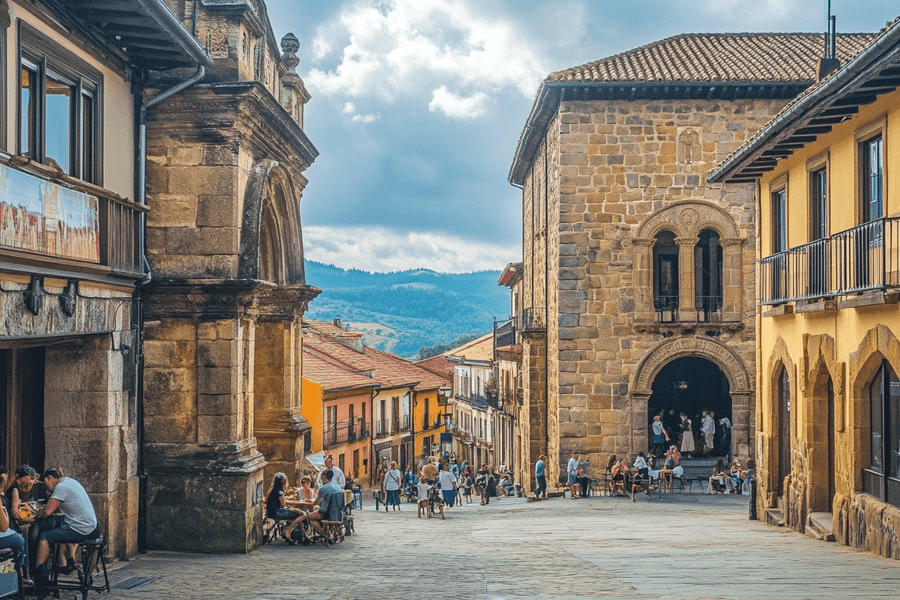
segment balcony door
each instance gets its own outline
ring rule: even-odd
[[[883,180],[883,140],[881,134],[860,143],[860,161],[861,171],[860,176],[861,190],[859,211],[861,223],[855,245],[855,261],[856,289],[862,290],[879,285],[882,281],[883,224],[880,220],[884,215]]]

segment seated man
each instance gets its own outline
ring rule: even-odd
[[[652,501],[651,490],[651,480],[648,467],[644,466],[638,468],[633,471],[633,475],[631,489],[631,498],[634,503],[635,500],[635,492],[639,490],[645,491],[647,496],[648,501]]]
[[[319,508],[307,514],[307,519],[316,532],[325,537],[325,531],[320,521],[343,521],[344,497],[343,492],[333,480],[334,474],[331,469],[326,469],[321,475],[322,484],[318,491],[318,497],[315,503]],[[286,534],[291,535],[291,530],[287,530]]]
[[[40,535],[36,563],[39,575],[45,576],[50,572],[47,563],[50,552],[49,542],[64,543],[77,543],[98,538],[101,530],[92,504],[83,486],[72,477],[63,477],[58,469],[50,469],[45,471],[41,478],[51,495],[45,506],[39,510],[35,518],[40,519],[51,516],[58,510],[63,518],[63,523],[58,527],[44,531]]]

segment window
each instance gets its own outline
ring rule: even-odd
[[[810,241],[820,240],[826,238],[828,234],[827,229],[827,171],[824,167],[815,171],[810,174]]]
[[[704,229],[700,233],[698,242],[694,249],[695,269],[695,305],[698,310],[698,319],[706,322],[720,319],[723,297],[723,255],[718,233],[710,229]]]
[[[900,506],[900,428],[900,380],[887,361],[883,361],[869,387],[868,393],[870,405],[870,431],[869,435],[870,451],[870,464],[863,474],[863,483],[864,491],[890,504]]]
[[[861,206],[862,223],[866,223],[883,217],[883,153],[882,136],[878,135],[861,143],[861,185],[862,189]]]
[[[100,162],[99,107],[102,78],[99,72],[67,52],[62,47],[24,24],[20,24],[19,102],[18,121],[18,153],[45,164],[55,163],[67,174],[92,183],[100,184],[99,167]]]
[[[781,189],[772,193],[772,254],[787,251],[787,232],[786,195],[786,189]]]
[[[654,307],[661,321],[667,321],[676,320],[676,313],[679,302],[679,290],[678,267],[679,248],[675,241],[675,233],[665,230],[656,235],[656,240],[653,247],[653,281]]]

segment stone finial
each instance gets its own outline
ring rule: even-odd
[[[295,68],[299,63],[299,59],[296,54],[300,47],[298,38],[292,33],[287,33],[282,39],[280,44],[283,52],[282,59],[289,72],[295,72]]]

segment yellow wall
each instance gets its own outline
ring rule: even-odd
[[[443,418],[440,426],[436,428],[430,426],[441,412],[446,414],[447,407],[442,407],[438,405],[438,390],[434,390],[427,390],[417,393],[417,401],[414,414],[415,429],[414,452],[416,456],[420,456],[422,451],[422,444],[424,439],[429,436],[433,436],[436,448],[440,443],[440,434],[446,431],[446,427],[443,423]],[[422,429],[424,419],[426,403],[428,407],[429,423],[429,428],[425,430]]]
[[[888,358],[896,372],[900,367],[900,355],[895,338],[900,336],[900,303],[880,301],[865,307],[850,307],[847,302],[861,297],[857,294],[832,299],[832,304],[818,303],[819,310],[800,312],[811,305],[803,302],[792,303],[787,312],[767,306],[758,307],[758,359],[757,456],[760,460],[760,502],[773,507],[779,486],[777,456],[778,442],[775,380],[783,364],[789,369],[792,401],[791,472],[785,491],[787,525],[802,531],[804,515],[815,510],[834,510],[835,530],[840,530],[855,491],[862,489],[862,469],[868,466],[868,402],[863,396],[870,380],[873,361]],[[861,108],[859,113],[786,159],[760,181],[760,251],[762,258],[772,253],[771,189],[786,174],[788,178],[787,191],[788,249],[810,242],[809,181],[807,162],[828,152],[828,236],[859,225],[858,134],[874,123],[887,121],[883,139],[885,216],[900,215],[900,184],[890,182],[893,174],[900,180],[900,91],[879,97],[876,103]],[[826,372],[835,385],[835,498],[827,499],[827,475],[821,460],[823,449],[827,452],[828,415],[822,411],[824,389],[815,385]]]
[[[316,383],[304,377],[302,380],[302,397],[301,414],[307,421],[312,428],[311,434],[311,452],[317,452],[322,450],[323,414],[323,394],[322,387]]]

